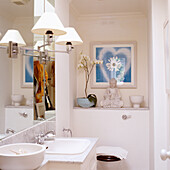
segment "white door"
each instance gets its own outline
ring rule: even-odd
[[[166,135],[167,135],[166,138],[165,138],[161,140],[167,139],[167,147],[161,150],[160,157],[161,155],[162,162],[163,160],[165,165],[166,163],[167,169],[168,170],[170,170],[170,94],[170,90],[167,90],[167,88],[170,89],[167,86],[170,86],[166,83],[170,81],[170,79],[168,78],[170,74],[170,68],[168,67],[167,69],[166,67],[165,74],[167,74],[166,80],[165,78],[166,88],[166,92],[169,93],[168,95],[167,93],[167,106],[166,111],[167,111],[165,116],[167,120],[168,121],[164,122],[166,126],[164,127],[167,129],[163,129],[167,132]],[[170,0],[167,0],[168,5],[167,9],[168,11],[166,27],[165,26],[164,24],[164,35],[165,36],[166,36],[166,31],[165,31],[167,27],[168,31],[168,42],[170,42]],[[164,50],[165,60],[165,66],[167,66],[167,60],[168,62],[169,60],[168,64],[169,66],[170,61],[170,43],[168,43],[169,54],[167,54],[166,47],[166,42],[164,42],[165,52]],[[164,37],[164,39],[166,39],[165,37]],[[168,71],[168,75],[167,73]],[[167,59],[168,57],[168,60]]]
[[[151,78],[150,82],[151,86],[149,90],[150,94],[150,107],[151,111],[150,116],[150,139],[151,137],[150,144],[150,170],[170,170],[170,160],[165,161],[161,160],[160,155],[162,149],[170,150],[169,145],[170,145],[169,138],[169,131],[170,127],[168,122],[170,116],[169,112],[170,102],[168,94],[166,92],[165,87],[166,81],[165,77],[166,73],[165,67],[166,63],[165,58],[165,52],[164,47],[165,49],[164,34],[164,24],[167,19],[170,18],[168,12],[168,0],[151,0],[151,17],[148,23],[151,24],[151,31],[152,47],[151,45],[152,52],[152,60],[150,60],[149,65],[150,73],[149,73]],[[164,150],[164,156],[166,156],[166,152]],[[168,41],[170,43],[170,37]],[[169,48],[168,47],[170,53],[170,46]],[[149,56],[149,60],[150,58],[151,56]]]

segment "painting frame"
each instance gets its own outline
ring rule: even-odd
[[[130,55],[130,64],[131,78],[130,76],[131,81],[127,83],[123,82],[124,83],[117,83],[118,88],[126,89],[133,88],[137,88],[137,42],[135,41],[109,41],[105,42],[99,41],[95,41],[90,43],[90,53],[93,60],[99,59],[100,60],[104,58],[100,57],[97,57],[97,51],[96,53],[97,48],[103,48],[101,49],[108,48],[124,48],[129,47],[130,50],[131,48]],[[101,88],[99,89],[106,88],[109,86],[109,79],[112,79],[108,77],[107,80],[107,82],[102,82],[96,81],[96,77],[98,73],[96,70],[97,64],[94,68],[92,75],[91,82],[91,88],[96,88],[94,89]],[[101,65],[100,66],[101,70],[104,72],[104,69],[102,70],[102,65],[104,65],[104,63]],[[123,66],[126,67],[126,66],[127,65]],[[106,68],[105,71],[106,73]],[[106,77],[106,74],[105,75]]]
[[[164,59],[165,63],[165,89],[167,94],[170,94],[170,63],[169,48],[170,47],[169,44],[170,46],[169,41],[170,36],[169,33],[169,20],[167,19],[164,23],[163,27],[164,41],[164,53],[165,61]]]
[[[28,61],[30,59],[32,59],[33,62],[33,57],[30,55],[31,56],[25,55],[24,54],[28,54],[30,53],[26,50],[25,49],[23,55],[21,56],[22,58],[22,74],[21,83],[22,81],[21,86],[23,88],[33,88],[33,65],[31,69],[30,67],[31,71],[30,69],[32,76],[32,80],[29,80],[28,82],[27,77],[27,66],[30,65]]]

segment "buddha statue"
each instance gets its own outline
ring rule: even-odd
[[[101,106],[105,108],[117,108],[115,107],[119,108],[123,107],[123,100],[122,102],[121,97],[119,89],[117,87],[117,80],[114,78],[112,78],[109,82],[109,86],[110,84],[109,88],[107,88],[104,94],[103,99],[100,103]]]

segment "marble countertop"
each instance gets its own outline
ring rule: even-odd
[[[1,140],[9,135],[7,134],[0,134],[0,140]]]
[[[97,142],[98,140],[98,138],[84,138],[82,139],[86,139],[90,140],[90,144],[88,148],[87,147],[86,151],[80,154],[69,155],[65,155],[49,154],[45,154],[45,157],[43,162],[39,168],[36,170],[39,170],[49,162],[58,162],[73,163],[81,163],[79,164],[83,163],[90,152]],[[79,138],[77,139],[81,139],[83,138]]]

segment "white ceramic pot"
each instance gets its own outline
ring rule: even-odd
[[[129,97],[130,100],[134,108],[140,108],[141,103],[144,101],[144,96],[140,95],[133,95]]]
[[[24,95],[14,94],[12,96],[11,94],[12,104],[12,105],[16,106],[20,106],[23,99],[24,99]]]
[[[26,105],[29,106],[33,106],[33,98],[29,99],[26,100]]]

